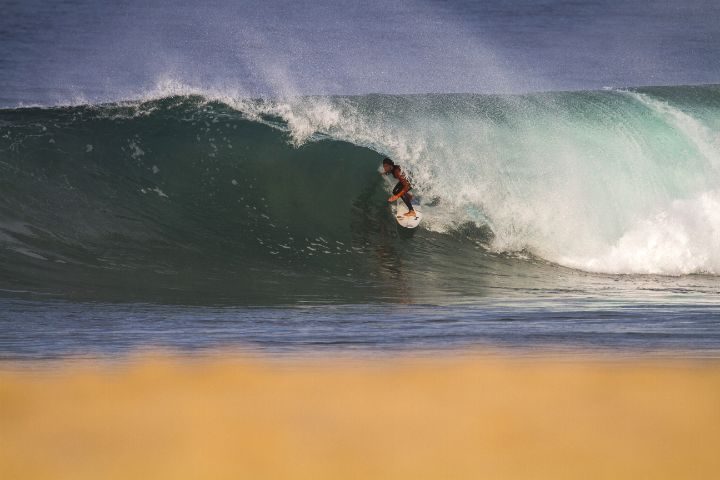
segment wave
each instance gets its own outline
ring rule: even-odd
[[[319,133],[384,152],[410,166],[424,194],[441,199],[443,208],[428,217],[427,228],[445,232],[466,221],[488,225],[494,234],[489,248],[498,252],[526,251],[560,265],[611,274],[654,274],[675,275],[720,272],[720,223],[713,210],[720,198],[720,90],[714,86],[587,92],[568,92],[511,96],[434,95],[407,97],[364,97],[298,105],[283,103],[265,109],[285,119],[296,142],[301,143]]]
[[[168,292],[211,291],[214,296],[237,297],[237,292],[268,298],[297,294],[308,299],[349,293],[376,298],[404,288],[396,285],[399,276],[413,286],[428,268],[447,273],[438,287],[455,293],[468,283],[483,289],[482,272],[506,264],[549,264],[608,274],[720,274],[720,86],[676,87],[518,95],[381,95],[252,99],[174,87],[153,98],[110,104],[0,110],[0,243],[4,267],[0,287],[69,292],[102,291],[122,295],[147,288]],[[387,210],[385,186],[376,169],[386,154],[411,172],[425,212],[423,227],[411,240],[398,231]]]

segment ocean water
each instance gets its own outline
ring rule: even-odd
[[[113,357],[144,348],[168,348],[191,352],[226,347],[267,352],[453,350],[460,348],[507,348],[522,355],[551,350],[716,357],[720,351],[720,93],[718,6],[711,2],[483,2],[399,2],[365,3],[213,2],[201,7],[189,2],[58,2],[9,3],[0,29],[0,359],[60,358],[69,355]],[[388,187],[377,171],[383,156],[391,156],[409,172],[425,218],[417,231],[398,228],[387,205]]]

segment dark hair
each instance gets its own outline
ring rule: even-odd
[[[383,164],[388,164],[392,166],[394,166],[394,162],[389,158],[387,158],[387,157],[383,159]]]

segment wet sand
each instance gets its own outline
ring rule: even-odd
[[[7,362],[0,364],[0,478],[9,479],[320,479],[710,479],[720,475],[720,362],[668,360],[509,359],[500,355],[449,357],[386,357],[378,359],[335,358],[292,360],[219,355],[199,359],[147,356],[122,364],[94,364],[85,360],[31,367]]]

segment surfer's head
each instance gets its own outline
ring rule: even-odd
[[[386,173],[388,173],[392,171],[395,165],[393,161],[389,158],[388,159],[387,157],[383,159],[383,168]]]

